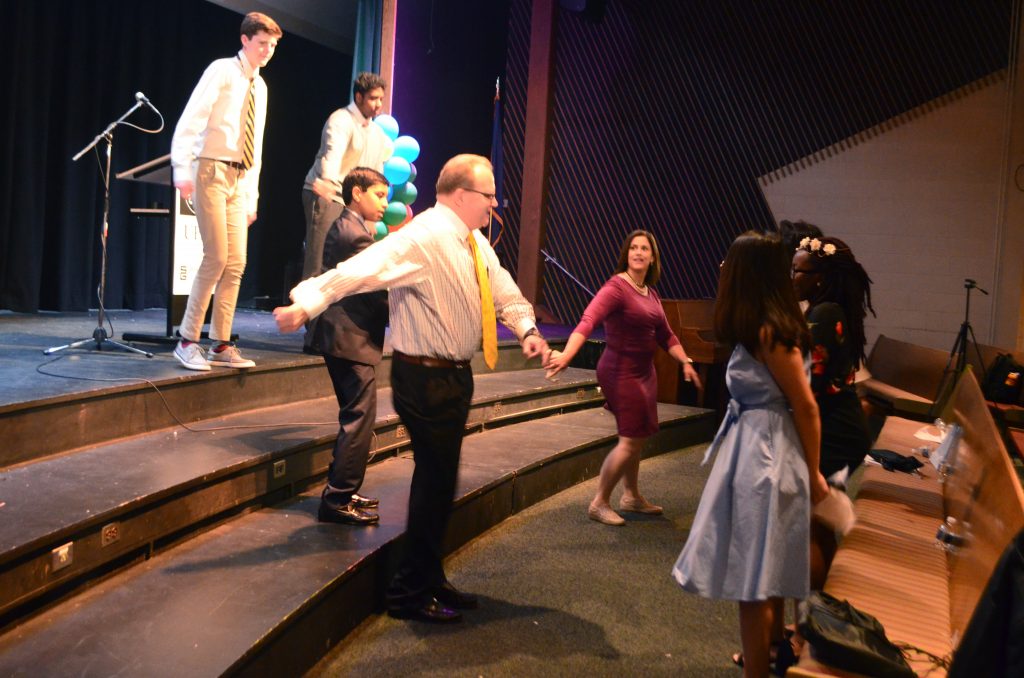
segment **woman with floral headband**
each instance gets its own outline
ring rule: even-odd
[[[827,477],[844,468],[852,472],[861,464],[871,444],[866,420],[854,387],[854,377],[865,356],[866,342],[864,320],[869,310],[874,314],[870,292],[871,279],[854,256],[849,246],[838,238],[804,238],[794,253],[791,269],[793,284],[798,300],[810,303],[805,314],[810,327],[812,342],[812,387],[821,411],[823,435],[821,461],[821,471]]]
[[[803,238],[794,254],[791,269],[793,287],[798,299],[810,303],[805,313],[810,328],[812,354],[811,387],[819,407],[822,431],[820,469],[824,476],[829,477],[845,468],[851,472],[861,464],[872,443],[866,419],[854,386],[855,374],[865,357],[864,320],[869,309],[874,314],[870,294],[871,279],[855,258],[849,246],[838,238]],[[820,590],[835,550],[834,533],[815,522],[812,527],[811,588]]]

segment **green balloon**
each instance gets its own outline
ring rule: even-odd
[[[418,195],[418,191],[416,187],[411,181],[408,181],[395,188],[393,199],[403,203],[410,206],[416,199]]]
[[[399,224],[406,219],[406,205],[398,200],[393,200],[386,208],[383,218],[384,223],[391,227]]]
[[[376,225],[374,239],[375,241],[379,241],[389,234],[388,228],[386,224],[382,222],[378,222]]]

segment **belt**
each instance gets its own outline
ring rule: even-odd
[[[725,415],[718,431],[711,444],[707,449],[701,465],[706,464],[716,453],[722,441],[729,430],[738,420],[742,412],[757,409],[777,409],[786,410],[788,405],[785,401],[779,400],[762,403],[754,403],[742,404],[738,401],[731,398],[728,404]]]
[[[236,161],[232,161],[209,158],[204,158],[199,159],[208,160],[226,165],[235,169],[239,171],[245,172],[246,169],[242,162]]]
[[[461,369],[469,367],[471,361],[455,361],[438,358],[422,356],[410,356],[394,349],[392,353],[392,358],[407,363],[433,368],[438,368]]]

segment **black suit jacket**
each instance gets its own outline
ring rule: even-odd
[[[305,342],[308,348],[316,352],[370,365],[377,365],[381,360],[386,325],[388,320],[388,303],[386,290],[345,297],[328,307],[325,312],[313,320],[307,331]],[[333,267],[374,243],[374,238],[358,215],[346,208],[330,228],[325,239],[322,271]]]

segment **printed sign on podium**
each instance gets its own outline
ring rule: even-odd
[[[170,155],[168,154],[117,174],[115,178],[167,186],[172,193],[172,209],[132,208],[131,213],[140,216],[155,216],[170,217],[169,236],[170,240],[169,257],[170,282],[168,286],[166,336],[162,337],[137,334],[133,335],[125,334],[124,339],[128,341],[152,341],[163,342],[176,341],[173,330],[182,320],[194,277],[202,260],[203,248],[195,213],[190,203],[182,199],[178,190],[173,187]],[[210,314],[208,309],[206,323]]]

